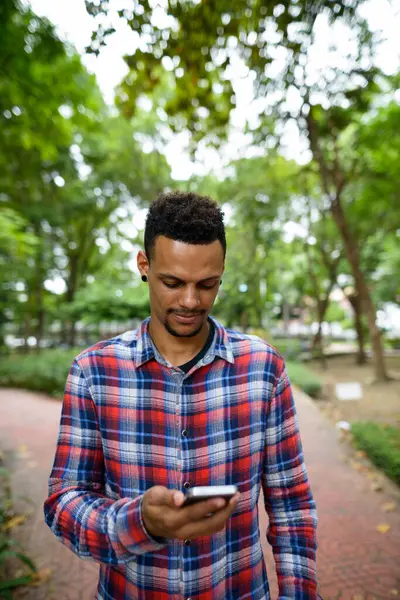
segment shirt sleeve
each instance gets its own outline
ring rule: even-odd
[[[279,600],[299,598],[303,600],[317,600],[316,555],[317,544],[316,537],[317,516],[315,504],[308,480],[304,459],[293,395],[284,364],[280,371],[269,405],[266,424],[265,439],[265,449],[262,480],[265,506],[269,519],[267,538],[272,547],[275,561],[279,588]]]
[[[168,540],[160,542],[152,538],[145,529],[141,515],[142,496],[112,500],[105,495],[105,477],[101,435],[99,429],[95,405],[84,375],[77,361],[74,361],[68,376],[64,396],[58,440],[53,468],[49,480],[49,494],[44,506],[45,520],[57,538],[82,558],[90,559],[107,564],[119,564],[128,562],[136,555],[157,550],[165,546]]]

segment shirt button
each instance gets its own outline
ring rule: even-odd
[[[188,432],[185,428],[182,432],[182,436],[185,437],[188,435]]]
[[[186,539],[184,543],[185,543],[186,546],[189,546],[191,544],[191,540],[190,539]]]
[[[190,484],[191,486],[190,482],[186,481],[184,484],[184,488],[188,489],[189,487],[190,489]]]

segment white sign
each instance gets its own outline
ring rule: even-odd
[[[344,383],[340,383],[336,384],[336,398],[341,401],[359,400],[362,399],[362,388],[360,383],[356,382],[348,382]]]

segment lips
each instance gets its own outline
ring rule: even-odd
[[[176,320],[180,323],[188,325],[194,324],[199,317],[201,317],[201,314],[187,315],[177,313],[173,313],[174,316]]]

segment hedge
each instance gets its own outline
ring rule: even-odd
[[[56,397],[62,398],[68,373],[74,358],[79,353],[79,349],[64,350],[60,349],[53,349],[51,350],[45,350],[38,353],[31,353],[24,355],[13,355],[6,357],[2,357],[0,364],[0,386],[22,388],[34,391],[44,392]]]
[[[400,486],[400,428],[371,422],[357,422],[352,424],[351,428],[354,444],[357,448],[364,451],[372,462],[379,468],[391,479]]]
[[[291,382],[299,387],[313,398],[318,397],[322,389],[322,382],[312,371],[302,364],[288,361],[286,364],[288,374]]]
[[[74,358],[80,351],[79,348],[68,350],[61,349],[51,350],[44,350],[39,353],[20,354],[2,358],[0,362],[0,387],[14,387],[47,393],[53,396],[62,398],[68,372]],[[306,367],[302,364],[290,361],[286,363],[288,372],[291,382],[301,388],[312,397],[317,397],[322,387],[321,381]]]

